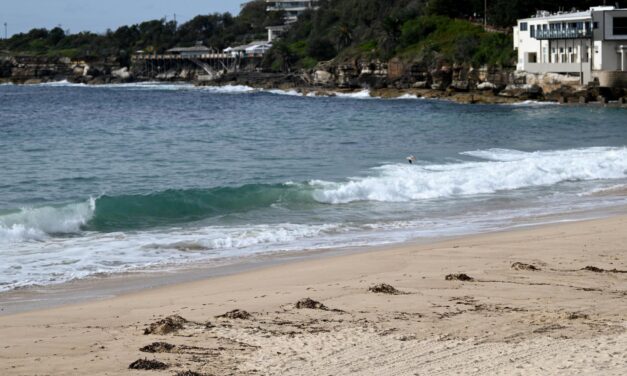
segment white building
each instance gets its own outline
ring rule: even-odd
[[[223,52],[229,54],[233,57],[261,57],[272,47],[272,43],[261,40],[259,41],[254,41],[248,44],[234,47],[229,47],[223,50]]]
[[[551,13],[543,11],[539,12],[533,17],[519,20],[514,29],[514,48],[518,50],[517,70],[530,73],[556,73],[574,75],[581,77],[581,83],[585,84],[597,78],[602,86],[627,86],[627,9],[617,9],[611,5],[610,6],[593,7],[586,11],[579,11]]]
[[[288,30],[292,23],[296,22],[299,16],[304,12],[310,9],[318,9],[318,0],[302,0],[298,1],[290,0],[265,0],[267,4],[266,10],[269,12],[275,12],[282,11],[285,13],[283,25],[279,25],[267,27],[268,33],[268,41],[271,42],[281,36]]]
[[[309,9],[316,9],[317,7],[318,0],[266,0],[267,6],[267,11],[285,11],[285,19],[286,23],[291,23],[295,22],[302,13]]]

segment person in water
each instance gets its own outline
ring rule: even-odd
[[[413,155],[411,155],[406,158],[408,160],[409,164],[412,164],[417,160],[415,156]]]

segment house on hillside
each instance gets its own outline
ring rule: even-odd
[[[285,15],[284,18],[284,24],[282,25],[271,26],[267,27],[268,33],[268,41],[271,42],[286,32],[292,23],[296,22],[299,16],[306,11],[310,9],[318,9],[318,0],[266,0],[267,6],[266,10],[269,12],[274,12],[283,11]]]
[[[233,57],[247,57],[251,58],[256,57],[261,57],[272,47],[272,43],[261,40],[259,41],[254,41],[248,44],[234,47],[229,47],[223,50],[223,52],[229,54]]]
[[[173,55],[179,55],[183,57],[193,57],[208,54],[215,53],[216,51],[210,48],[203,45],[202,42],[197,42],[194,46],[188,47],[175,47],[168,50],[167,49],[167,53]]]
[[[627,87],[627,9],[618,9],[612,6],[591,7],[588,11],[578,11],[551,13],[541,10],[533,17],[519,20],[514,28],[514,47],[518,52],[517,71],[542,74],[545,73],[555,73],[578,76],[582,85],[597,80],[601,86],[615,87],[619,86]]]
[[[302,13],[309,9],[316,9],[317,7],[318,0],[266,0],[267,6],[267,11],[285,11],[285,21],[287,24],[295,22]]]

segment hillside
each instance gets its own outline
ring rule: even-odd
[[[544,0],[488,0],[487,17],[490,33],[483,29],[484,0],[320,0],[319,10],[306,12],[289,31],[282,41],[277,42],[264,61],[264,69],[277,72],[313,67],[320,61],[332,60],[339,62],[358,59],[386,61],[393,57],[427,66],[455,63],[476,66],[480,65],[509,66],[514,62],[510,32],[517,18],[529,16],[539,9],[554,11],[559,9],[584,8],[597,5],[600,1],[578,0],[567,0],[559,2]],[[57,27],[51,30],[39,28],[0,41],[0,51],[13,55],[64,57],[75,59],[103,59],[116,60],[122,66],[130,64],[130,57],[135,51],[162,52],[174,46],[189,46],[198,41],[217,49],[266,38],[266,26],[281,24],[283,15],[278,12],[267,12],[264,0],[256,0],[246,4],[237,17],[228,13],[200,15],[183,24],[162,19],[122,27],[99,34],[88,31],[73,33]]]
[[[320,0],[320,10],[305,13],[289,32],[282,42],[278,43],[266,60],[265,68],[275,70],[284,70],[288,68],[310,68],[320,61],[332,59],[348,61],[361,58],[387,60],[395,56],[413,62],[424,63],[429,66],[445,63],[463,63],[476,66],[486,64],[491,65],[508,66],[514,63],[511,38],[511,28],[519,18],[528,17],[537,10],[582,9],[597,5],[599,1],[579,0],[569,0],[558,2],[543,0],[488,0],[487,20],[492,32],[485,32],[483,26],[484,0],[469,0],[465,1],[447,0]]]

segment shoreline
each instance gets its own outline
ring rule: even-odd
[[[0,292],[0,317],[16,314],[52,309],[65,306],[112,298],[131,293],[135,293],[209,279],[235,275],[276,266],[293,264],[299,262],[384,251],[400,247],[433,245],[450,240],[501,233],[546,226],[615,217],[627,211],[627,204],[622,204],[617,207],[594,208],[570,212],[546,214],[538,217],[521,218],[505,226],[454,234],[442,234],[389,243],[333,248],[307,249],[295,251],[274,251],[251,255],[199,262],[195,265],[187,264],[174,264],[167,267],[149,268],[132,271],[90,276],[55,284],[26,286]]]
[[[479,374],[489,369],[493,373],[583,373],[597,371],[612,375],[624,371],[627,323],[624,313],[627,308],[627,262],[625,254],[627,214],[609,218],[548,225],[448,239],[432,244],[405,244],[378,251],[320,258],[261,268],[230,275],[135,292],[108,299],[86,302],[38,311],[3,316],[0,337],[8,339],[0,350],[4,375],[85,373],[92,374],[143,373],[126,370],[131,362],[144,358],[163,361],[170,368],[150,374],[171,374],[175,370],[225,374],[303,374],[312,368],[329,375],[349,371],[358,374],[389,374],[438,373]],[[172,330],[150,335],[141,334],[149,324],[170,315],[180,315],[185,321]],[[157,340],[173,344],[176,350],[153,353],[141,352],[139,348]],[[292,304],[306,297],[321,301],[328,309],[298,309]],[[390,294],[369,292],[368,287],[385,282],[399,290]],[[472,281],[446,281],[445,275],[466,273]],[[251,316],[231,314],[228,319],[215,317],[235,309],[245,310]]]
[[[242,85],[247,86],[255,90],[269,91],[276,90],[287,92],[293,91],[304,97],[310,96],[317,97],[333,97],[341,95],[350,95],[362,93],[366,90],[372,99],[403,99],[408,96],[414,96],[418,99],[434,100],[460,104],[498,105],[513,105],[529,103],[564,105],[576,107],[627,108],[627,104],[619,101],[581,101],[577,98],[538,98],[532,99],[513,96],[505,96],[492,93],[488,90],[472,90],[464,91],[409,88],[405,89],[391,88],[348,88],[313,86],[285,85],[250,85],[250,83],[221,83],[193,81],[145,80],[138,80],[126,82],[117,82],[113,83],[99,82],[91,83],[73,82],[66,80],[59,80],[22,83],[0,81],[0,85],[33,86],[61,83],[66,81],[70,84],[83,85],[87,87],[116,86],[150,84],[186,84],[198,87],[225,87]]]

